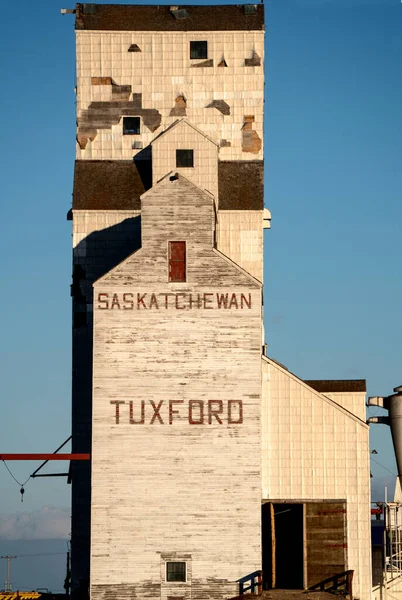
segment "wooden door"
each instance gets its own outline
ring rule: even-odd
[[[323,580],[347,570],[346,510],[346,502],[305,503],[306,524],[307,583],[307,588]]]

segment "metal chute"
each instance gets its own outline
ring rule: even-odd
[[[385,424],[390,426],[394,449],[398,472],[399,481],[402,483],[402,385],[394,388],[395,393],[387,397],[381,397],[377,396],[373,397],[369,397],[367,405],[372,406],[380,407],[388,411],[388,416],[379,416],[371,417],[366,421],[370,424],[375,423]]]

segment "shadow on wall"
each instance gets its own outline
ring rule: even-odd
[[[73,304],[72,423],[72,452],[91,452],[92,392],[93,321],[92,316],[93,291],[92,284],[141,247],[141,215],[124,219],[121,223],[91,233],[78,244],[74,250],[74,266],[71,292]],[[72,597],[82,600],[88,596],[80,581],[88,581],[90,572],[89,558],[90,554],[91,484],[90,464],[72,461],[72,536],[71,540],[72,554],[73,590],[79,589]]]
[[[73,279],[71,289],[74,305],[74,312],[87,312],[87,305],[92,304],[92,283],[104,275],[141,247],[141,215],[125,219],[120,223],[92,233],[82,240],[74,249],[74,264]]]

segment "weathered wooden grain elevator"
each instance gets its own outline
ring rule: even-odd
[[[369,535],[368,429],[364,418],[365,382],[304,382],[266,356],[262,317],[263,229],[269,227],[270,214],[263,202],[264,5],[167,6],[82,4],[76,5],[77,80],[77,149],[71,217],[73,224],[73,452],[91,452],[92,463],[72,465],[72,585],[77,591],[90,583],[91,599],[221,600],[238,596],[240,579],[264,567],[264,586],[284,586],[288,545],[294,566],[291,587],[306,588],[322,579],[352,568],[361,600],[369,599],[370,551],[364,549]]]

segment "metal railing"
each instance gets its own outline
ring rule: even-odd
[[[236,581],[239,583],[239,597],[248,592],[252,594],[261,595],[262,593],[262,570],[258,570]],[[249,581],[249,585],[246,585]]]
[[[352,584],[354,571],[353,570],[349,570],[326,579],[308,588],[308,591],[318,590],[328,592],[338,592],[342,590],[351,600],[353,596]]]

